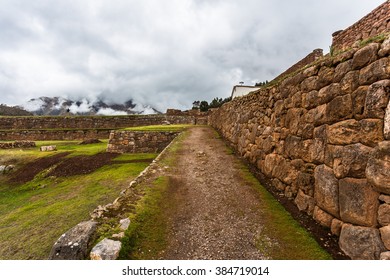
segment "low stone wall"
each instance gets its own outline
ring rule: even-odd
[[[110,134],[107,152],[122,153],[155,153],[160,152],[180,133],[176,132],[153,132],[131,131],[112,131]]]
[[[35,142],[31,141],[16,141],[14,142],[10,142],[0,143],[0,149],[5,149],[22,148],[29,148],[36,147],[36,146]]]
[[[13,131],[7,130],[0,131],[0,140],[11,141],[19,140],[17,141],[26,140],[34,141],[59,140],[74,140],[97,139],[108,139],[111,130],[109,129],[104,130],[100,129],[86,129],[84,130],[11,130]]]
[[[357,22],[343,31],[335,32],[333,35],[332,49],[337,50],[341,50],[352,47],[355,43],[375,36],[382,33],[390,30],[390,1],[388,0]]]
[[[275,85],[235,99],[212,112],[208,122],[223,135],[243,157],[247,159],[264,174],[272,185],[287,197],[294,201],[298,208],[310,215],[322,225],[329,228],[332,233],[338,236],[341,249],[353,259],[369,259],[390,258],[390,67],[390,36],[382,43],[372,43],[360,49],[353,49],[334,57],[330,56],[324,58],[317,64],[303,70]]]

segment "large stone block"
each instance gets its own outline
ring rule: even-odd
[[[298,133],[299,125],[302,121],[303,116],[306,111],[305,109],[297,108],[292,108],[287,111],[285,125],[290,131],[291,134],[297,135]]]
[[[382,204],[379,206],[378,213],[378,221],[381,226],[385,226],[390,225],[390,205],[388,204]]]
[[[362,85],[368,85],[373,83],[379,80],[388,79],[388,78],[390,74],[390,67],[389,58],[385,57],[374,62],[360,70],[359,77],[359,84]]]
[[[321,165],[316,167],[314,172],[315,184],[314,197],[317,205],[329,213],[336,217],[339,217],[339,190],[338,181],[334,175],[333,170],[325,165]]]
[[[390,250],[390,225],[388,226],[387,226],[380,228],[380,232],[382,240],[386,248],[386,249]]]
[[[378,229],[358,226],[354,226],[349,224],[343,224],[339,240],[339,245],[343,252],[354,260],[376,260],[380,258],[380,254],[386,250],[381,239]]]
[[[313,77],[309,77],[302,81],[301,86],[301,91],[304,92],[308,92],[313,90],[317,90],[320,88],[319,77],[317,76],[311,76]]]
[[[359,143],[345,146],[331,146],[331,148],[327,150],[331,155],[332,164],[334,173],[337,178],[351,177],[358,178],[365,178],[365,172],[370,153],[373,149],[369,147]]]
[[[346,61],[341,63],[337,65],[335,69],[334,80],[336,82],[340,82],[341,80],[346,74],[347,73],[352,70],[352,60],[348,60]]]
[[[345,222],[364,226],[375,227],[377,223],[377,214],[379,203],[378,196],[379,198],[379,193],[373,191],[371,186],[367,184],[367,180],[363,179],[346,178],[339,181],[339,197],[340,217]]]
[[[354,118],[358,120],[362,119],[364,116],[364,110],[367,92],[368,92],[368,86],[361,86],[352,93],[352,98],[353,114]]]
[[[305,115],[304,121],[308,123],[315,124],[313,125],[318,126],[324,124],[326,121],[325,115],[326,117],[327,104],[322,104],[324,105],[321,105],[308,111]]]
[[[352,68],[355,69],[359,69],[365,66],[370,63],[374,62],[377,58],[377,53],[379,49],[380,45],[380,44],[376,43],[372,43],[358,50],[354,55],[352,61]]]
[[[301,158],[307,162],[312,163],[320,164],[324,163],[325,151],[325,141],[324,141],[320,139],[316,139],[312,140],[304,140],[302,143],[300,153],[300,158]]]
[[[383,141],[383,121],[376,119],[366,119],[359,121],[352,119],[342,121],[329,126],[327,130],[327,140],[329,144],[340,145],[347,145],[361,142],[362,143],[369,146],[375,146],[377,142]]]
[[[352,98],[350,94],[348,94],[343,96],[339,96],[335,98],[329,103],[328,104],[326,108],[325,118],[324,122],[329,124],[331,123],[353,117],[352,116],[353,111],[352,106]]]
[[[91,248],[94,234],[97,227],[97,223],[92,221],[86,221],[78,224],[74,227],[69,230],[59,238],[52,248],[48,259],[57,260],[82,260],[88,258],[88,252]]]
[[[344,94],[351,93],[356,90],[359,86],[359,71],[351,71],[346,74],[340,82],[341,90]]]
[[[365,101],[364,117],[368,118],[380,118],[378,119],[384,118],[386,108],[389,102],[390,90],[390,80],[383,80],[375,83],[371,85],[368,89],[367,95]]]
[[[367,165],[366,172],[366,176],[369,182],[373,185],[374,189],[378,191],[386,194],[390,194],[390,141],[384,141],[379,143],[377,147],[374,149],[369,158]]]
[[[307,214],[312,214],[314,210],[315,204],[314,198],[305,194],[304,193],[302,190],[299,190],[297,195],[294,201],[300,211],[303,211],[309,213]]]

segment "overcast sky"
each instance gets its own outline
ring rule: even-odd
[[[131,99],[164,111],[168,108],[189,109],[194,100],[210,100],[214,97],[229,97],[233,85],[243,80],[248,86],[260,81],[270,80],[315,49],[322,48],[328,54],[333,32],[348,27],[385,1],[383,0],[329,0],[323,1],[301,0],[98,0],[0,0],[0,102],[12,105],[22,104],[32,98],[43,96],[59,96],[71,98],[88,98],[92,100],[98,97],[110,102],[121,102]]]

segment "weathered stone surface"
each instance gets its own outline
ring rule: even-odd
[[[377,142],[383,141],[383,121],[376,119],[366,119],[359,121],[351,119],[342,121],[329,126],[327,130],[327,140],[329,144],[340,145],[347,145],[361,142],[362,143],[369,146],[375,146]]]
[[[317,76],[311,76],[313,77],[309,77],[302,81],[301,86],[301,91],[304,92],[308,92],[314,90],[318,90],[320,87],[319,81],[319,77]]]
[[[130,219],[128,218],[124,218],[126,219],[121,219],[120,222],[120,229],[123,230],[127,230],[127,228],[128,228],[130,224]]]
[[[341,221],[335,218],[334,218],[331,223],[331,233],[337,236],[340,236],[341,230],[344,223]]]
[[[381,226],[385,226],[390,225],[390,205],[388,204],[382,204],[379,206],[378,213],[378,221]]]
[[[297,178],[298,174],[297,170],[290,164],[292,163],[283,157],[279,156],[277,157],[276,158],[276,164],[273,169],[272,174],[272,176],[278,179],[284,183],[288,185],[291,185],[293,181]]]
[[[326,117],[327,104],[324,104],[310,110],[305,114],[305,118],[304,118],[306,122],[313,124],[316,126],[319,126],[325,123],[326,121],[325,115]]]
[[[352,68],[356,70],[361,68],[374,61],[377,59],[377,53],[380,46],[378,43],[372,43],[360,49],[355,53],[353,58],[352,61]]]
[[[366,176],[369,182],[373,185],[374,189],[381,193],[390,194],[390,141],[384,141],[379,143],[370,156],[367,165],[366,172]]]
[[[363,179],[346,178],[339,181],[339,197],[340,217],[345,222],[364,226],[375,227],[377,223],[377,214],[379,203],[378,198],[380,194],[372,190],[372,187],[367,184],[367,180]]]
[[[114,260],[118,258],[120,249],[121,249],[121,245],[122,245],[120,241],[116,241],[109,239],[105,238],[96,245],[92,250],[90,254],[91,261],[92,260]]]
[[[339,82],[340,82],[345,75],[350,71],[352,70],[352,60],[348,60],[346,61],[341,63],[336,66],[335,71],[334,77],[334,81],[338,83]]]
[[[57,150],[56,145],[51,145],[49,146],[42,146],[40,147],[40,151],[55,151]]]
[[[314,210],[315,203],[314,198],[304,194],[302,190],[299,190],[297,195],[294,201],[300,211],[304,211],[310,214],[312,214]]]
[[[90,249],[92,240],[97,227],[97,223],[92,221],[88,221],[80,223],[68,231],[59,238],[52,248],[51,253],[50,251],[49,259],[58,260],[82,260],[87,258],[89,249]]]
[[[324,122],[329,124],[331,123],[353,117],[352,116],[353,111],[352,106],[352,98],[350,94],[348,94],[343,96],[339,96],[335,98],[327,105],[326,110]]]
[[[284,192],[286,188],[286,185],[280,181],[281,180],[274,178],[276,179],[272,179],[272,185],[278,190],[282,192]]]
[[[341,90],[344,94],[351,93],[356,90],[359,86],[359,71],[351,71],[346,74],[340,82]]]
[[[351,177],[360,178],[365,178],[365,172],[370,153],[373,149],[369,147],[359,143],[345,146],[333,146],[332,153],[333,165],[333,169],[334,173],[337,178]]]
[[[379,200],[388,204],[390,204],[390,196],[388,195],[383,195],[383,194],[379,196]]]
[[[380,260],[390,260],[390,251],[386,251],[388,252],[384,252],[380,254]]]
[[[380,118],[378,119],[384,118],[386,108],[389,102],[390,90],[390,80],[383,80],[375,83],[370,86],[368,90],[365,102],[364,116],[367,118]]]
[[[386,108],[384,120],[384,137],[386,140],[390,140],[390,99]]]
[[[331,226],[332,221],[334,217],[317,206],[315,206],[313,214],[313,218],[320,224],[325,227],[326,227],[330,228]]]
[[[366,97],[368,90],[369,87],[367,86],[362,86],[358,88],[352,93],[352,101],[353,111],[353,115],[356,120],[359,120],[363,118],[364,116],[364,109],[365,105]]]
[[[381,57],[383,57],[389,54],[390,54],[390,37],[388,37],[382,44],[380,50],[378,51],[378,55]]]
[[[318,73],[320,87],[323,87],[328,85],[331,84],[334,78],[335,70],[333,67],[323,66],[322,66]]]
[[[368,85],[375,82],[379,80],[387,79],[389,76],[390,71],[390,67],[389,58],[385,57],[374,62],[360,70],[359,77],[359,84],[362,85]]]
[[[338,182],[336,178],[333,173],[333,170],[325,165],[320,165],[315,168],[314,174],[315,182],[315,186],[314,197],[317,205],[329,213],[336,217],[339,217],[339,189]]]
[[[304,114],[307,111],[304,109],[292,108],[287,111],[286,117],[286,121],[285,126],[289,129],[291,134],[295,134],[296,135],[298,134],[299,124],[300,124]]]
[[[381,237],[384,244],[387,250],[390,250],[390,225],[383,227],[379,229],[380,231]]]
[[[325,142],[323,140],[319,139],[309,139],[302,142],[301,143],[301,149],[299,154],[302,159],[307,162],[319,164],[324,163],[325,146]]]
[[[378,229],[358,226],[354,226],[349,224],[343,224],[341,232],[339,242],[340,247],[342,251],[354,260],[375,260],[380,258],[380,254],[385,250],[385,248],[380,237],[379,231]]]

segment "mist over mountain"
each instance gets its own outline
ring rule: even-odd
[[[52,115],[56,116],[67,115],[119,115],[142,114],[146,115],[149,114],[157,114],[162,113],[148,105],[136,104],[130,99],[122,104],[110,103],[104,101],[100,99],[92,100],[85,98],[77,100],[73,100],[60,97],[40,97],[29,100],[26,104],[19,105],[27,111],[32,113],[35,115]]]

